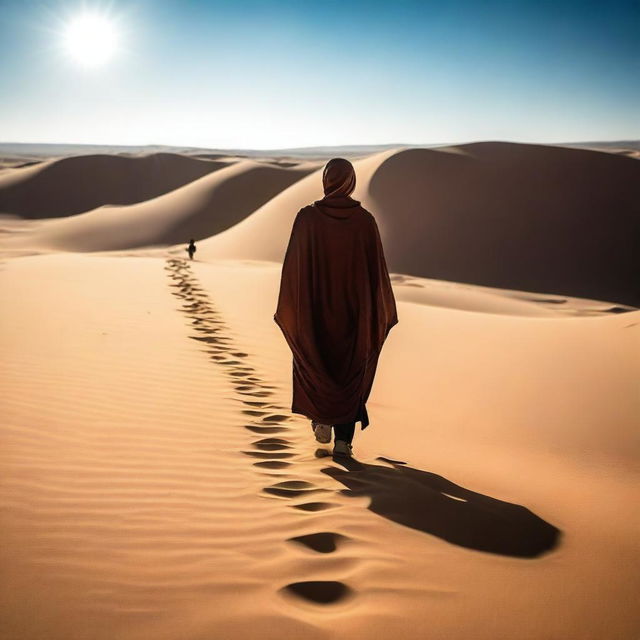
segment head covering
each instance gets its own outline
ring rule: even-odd
[[[325,165],[323,173],[323,186],[325,198],[347,197],[354,191],[356,183],[355,171],[353,165],[347,160],[343,158],[333,158]]]

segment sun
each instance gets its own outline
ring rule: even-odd
[[[103,65],[115,56],[118,49],[119,39],[115,22],[109,16],[98,13],[85,12],[70,19],[63,29],[63,42],[64,48],[71,58],[83,66],[92,67]]]

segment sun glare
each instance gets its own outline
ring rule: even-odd
[[[118,34],[113,20],[106,16],[98,13],[84,13],[69,20],[65,27],[63,35],[64,41],[64,47],[67,52],[76,62],[89,67],[98,66],[106,63],[116,54],[118,46]]]

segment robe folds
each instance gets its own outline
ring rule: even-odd
[[[397,311],[378,227],[374,217],[358,201],[343,195],[325,198],[301,209],[296,215],[283,262],[277,308],[274,317],[293,354],[293,389],[291,411],[323,424],[336,424],[360,421],[362,430],[370,424],[366,404],[371,390],[381,350],[391,328],[398,323]]]

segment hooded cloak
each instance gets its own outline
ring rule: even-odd
[[[366,404],[372,385],[380,353],[389,331],[398,321],[396,306],[376,220],[359,202],[349,197],[355,187],[355,173],[350,161],[337,157],[326,164],[323,174],[324,198],[299,210],[294,221],[282,268],[279,295],[274,320],[280,328],[293,354],[293,394],[291,411],[325,424],[335,424],[360,421],[363,430],[369,423]]]

